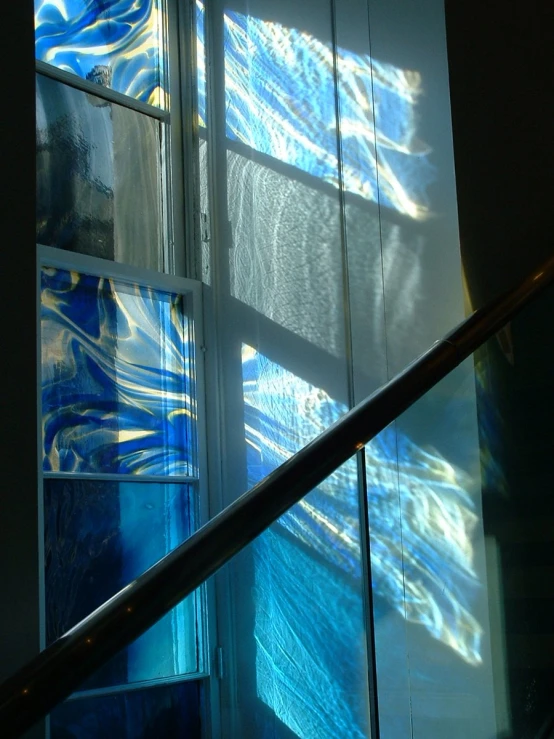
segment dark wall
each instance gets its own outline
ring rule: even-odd
[[[0,467],[2,474],[0,503],[0,680],[4,678],[36,653],[39,646],[38,615],[38,565],[36,452],[36,318],[35,297],[34,150],[34,64],[33,3],[27,0],[11,6],[2,30],[2,48],[6,65],[2,95],[3,103],[0,128],[2,183],[2,288],[0,295],[2,326],[0,403],[2,426],[0,450]],[[28,736],[42,736],[40,728]]]
[[[551,229],[553,152],[551,111],[554,107],[554,86],[552,80],[554,68],[554,5],[542,1],[492,0],[488,2],[446,0],[447,35],[460,226],[463,258],[474,304],[480,303],[496,291],[508,285],[522,272],[553,252],[554,246]]]
[[[553,156],[551,111],[554,107],[554,9],[551,3],[504,1],[483,2],[446,2],[451,93],[460,230],[464,268],[473,307],[478,307],[554,253],[552,232]],[[552,707],[554,688],[554,601],[550,591],[554,567],[553,427],[554,391],[554,341],[552,327],[554,288],[515,320],[501,342],[493,340],[481,354],[483,383],[479,411],[482,450],[490,468],[484,479],[483,499],[485,531],[498,547],[505,649],[499,668],[507,687],[508,716],[503,737],[533,738]]]

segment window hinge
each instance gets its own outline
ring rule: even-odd
[[[224,678],[225,673],[224,656],[224,649],[220,646],[216,647],[215,654],[215,667],[216,677],[221,680]]]
[[[200,237],[202,242],[207,243],[210,241],[210,232],[208,219],[208,215],[204,212],[200,212]]]

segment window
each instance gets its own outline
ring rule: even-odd
[[[201,456],[198,449],[197,426],[201,364],[201,295],[199,282],[186,278],[182,201],[173,209],[172,191],[182,192],[182,155],[172,167],[172,145],[182,152],[169,116],[179,117],[179,94],[173,111],[169,82],[178,90],[180,81],[170,78],[167,15],[176,14],[176,3],[153,0],[111,3],[97,0],[35,1],[37,76],[37,231],[41,336],[41,494],[44,516],[43,643],[49,644],[188,537],[206,514],[200,501]],[[71,702],[76,699],[115,735],[133,700],[131,690],[141,695],[142,721],[163,730],[168,714],[175,731],[199,736],[199,687],[186,688],[182,680],[206,675],[205,592],[201,588],[87,681],[76,695],[52,714],[53,736],[74,720]]]

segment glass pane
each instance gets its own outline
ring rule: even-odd
[[[37,243],[157,270],[161,268],[162,247],[160,123],[154,119],[80,91],[41,75],[37,75]]]
[[[301,501],[250,546],[235,569],[235,587],[251,589],[255,596],[244,610],[249,612],[252,633],[245,628],[237,635],[240,658],[248,661],[249,669],[242,663],[239,705],[247,702],[252,716],[244,720],[243,730],[247,736],[288,737],[367,737],[369,733],[366,639],[364,622],[357,466],[352,459]],[[254,485],[343,414],[346,407],[331,399],[325,391],[309,384],[250,347],[243,346],[244,416],[247,450],[248,487]]]
[[[366,447],[366,458],[380,723],[383,737],[412,736],[416,739],[466,738],[487,739],[502,735],[496,732],[485,556],[485,536],[479,468],[479,451],[473,361],[468,361],[441,382]]]
[[[186,297],[104,278],[44,267],[41,272],[43,465],[44,471],[89,472],[172,475],[194,475],[196,468],[193,429],[195,417],[192,328]]]
[[[178,684],[112,694],[99,697],[90,697],[67,701],[56,708],[51,714],[50,735],[52,739],[97,739],[101,736],[105,739],[170,739],[174,737],[185,737],[189,739],[201,739],[202,735],[200,720],[201,690],[199,684],[193,680]]]
[[[554,405],[552,319],[554,308],[554,288],[544,293],[476,354],[476,371],[488,596],[498,735],[519,737],[552,736],[552,731],[543,734],[538,731],[549,720],[552,727],[552,694],[554,682],[554,657],[553,644],[554,602],[551,585],[554,572],[554,498],[552,494],[552,453],[553,449],[552,412]]]
[[[196,503],[194,489],[185,485],[154,483],[46,479],[44,483],[45,543],[46,638],[48,644],[60,636],[186,539],[195,528],[195,512]],[[125,650],[119,653],[87,681],[81,688],[87,689],[147,681],[198,671],[196,602],[194,593],[169,613]]]
[[[226,502],[230,501],[279,465],[344,412],[348,403],[347,339],[344,315],[344,259],[341,220],[336,109],[333,82],[331,3],[319,0],[306,11],[304,4],[276,3],[268,14],[267,2],[217,3],[213,12],[215,43],[225,53],[225,86],[218,91],[225,103],[225,121],[209,121],[209,125],[225,125],[227,153],[225,182],[218,182],[229,249],[212,263],[219,276],[214,282],[221,311],[224,403],[227,411],[224,426]],[[368,736],[369,716],[361,570],[357,482],[355,464],[337,473],[261,538],[229,570],[233,599],[237,676],[233,690],[239,727],[234,735],[266,738]]]
[[[145,0],[139,3],[128,0],[63,0],[35,0],[35,40],[36,58],[64,70],[147,103],[162,107],[166,106],[166,87],[163,71],[164,61],[162,1],[158,0]]]

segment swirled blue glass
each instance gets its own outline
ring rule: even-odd
[[[160,0],[35,0],[35,40],[36,58],[58,68],[117,91],[141,101],[160,107],[167,107],[167,93],[165,77],[163,73],[165,51],[163,41],[163,4]]]
[[[138,285],[130,285],[110,279],[44,267],[41,274],[43,466],[45,471],[124,473],[134,475],[194,475],[196,471],[193,431],[196,415],[190,319],[185,297]]]

